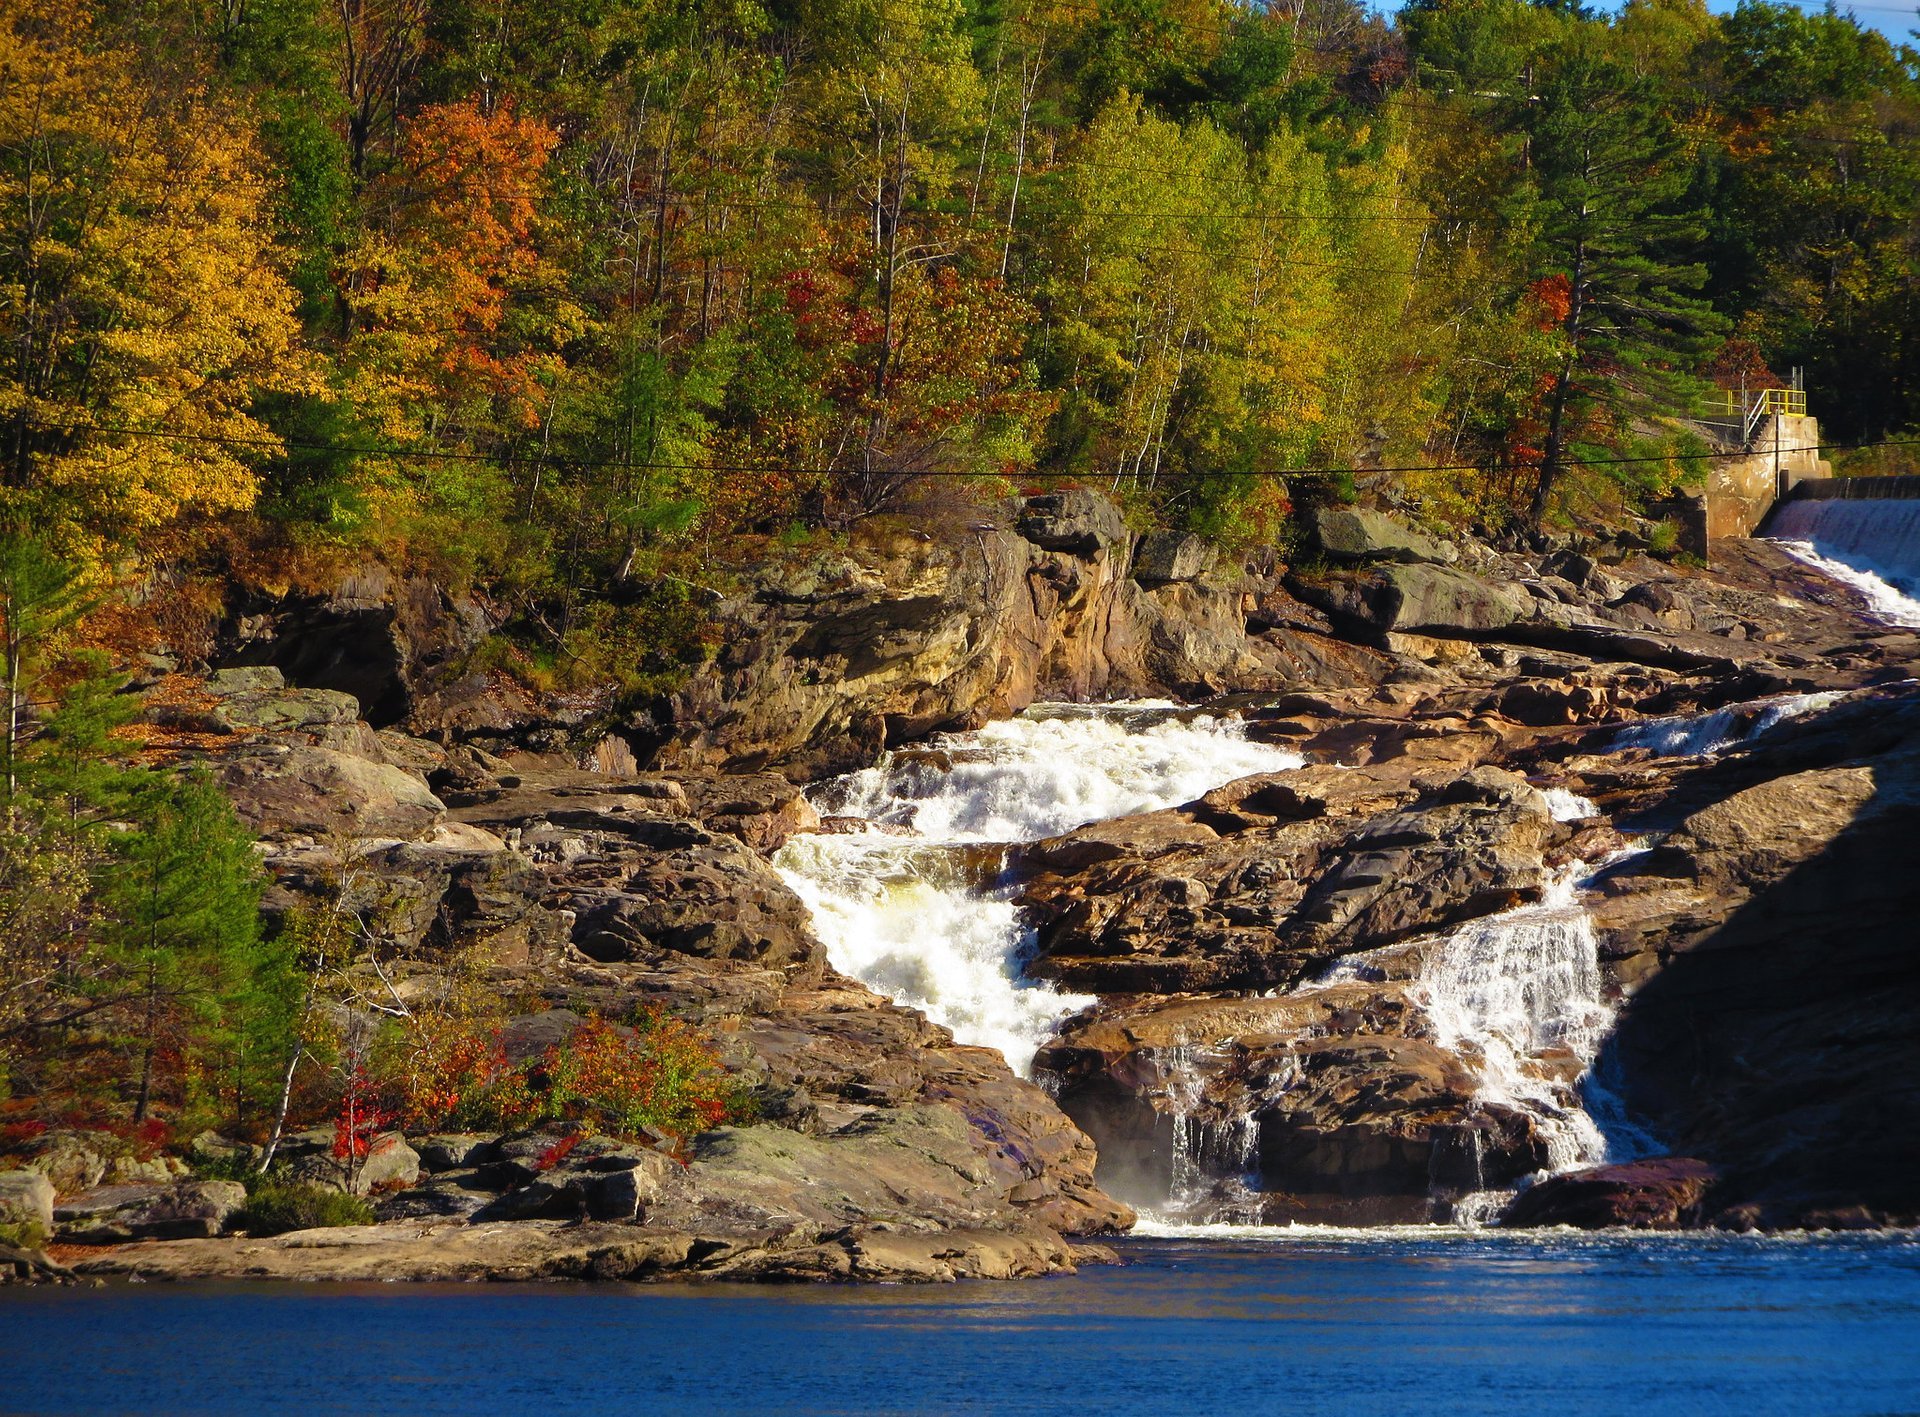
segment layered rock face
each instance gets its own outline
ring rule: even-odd
[[[1913,949],[1912,843],[1920,824],[1920,701],[1905,686],[1851,697],[1822,713],[1779,728],[1747,752],[1677,773],[1629,810],[1627,825],[1665,833],[1656,849],[1610,874],[1594,911],[1607,965],[1629,995],[1610,1052],[1629,1101],[1679,1153],[1711,1161],[1719,1174],[1698,1204],[1713,1222],[1740,1227],[1914,1222],[1920,1208],[1920,1096],[1911,1013],[1920,967]]]
[[[232,627],[229,669],[155,696],[156,731],[204,757],[266,843],[274,912],[323,895],[381,919],[406,963],[391,981],[400,998],[431,998],[460,954],[528,996],[519,1045],[537,1051],[592,1013],[656,1004],[711,1031],[765,1119],[697,1138],[683,1167],[642,1146],[528,1172],[552,1137],[409,1138],[376,1228],[328,1240],[213,1238],[218,1197],[175,1195],[172,1175],[138,1179],[139,1196],[71,1195],[108,1177],[71,1182],[64,1226],[96,1230],[95,1273],[943,1278],[1047,1272],[1075,1261],[1063,1239],[1126,1228],[1134,1201],[1230,1219],[1371,1222],[1439,1217],[1591,1152],[1575,1083],[1609,1010],[1620,1012],[1603,1060],[1666,1156],[1581,1172],[1524,1192],[1514,1223],[1881,1223],[1915,1215],[1916,1062],[1906,876],[1920,732],[1905,677],[1920,641],[1862,620],[1855,598],[1762,544],[1724,546],[1711,573],[1665,565],[1616,545],[1521,555],[1440,540],[1373,513],[1322,512],[1312,569],[1230,561],[1191,537],[1134,537],[1107,502],[1073,492],[1014,504],[963,528],[872,530],[842,553],[758,572],[714,613],[719,652],[672,700],[621,722],[463,672],[460,655],[488,626],[486,608],[395,577],[360,576],[333,596],[253,608]],[[804,905],[767,861],[793,834],[833,829],[795,784],[870,762],[884,748],[1013,713],[1040,697],[1134,696],[1228,697],[1254,738],[1296,751],[1305,767],[1239,780],[1177,807],[1080,827],[1015,851],[1005,879],[1034,930],[1031,973],[1098,997],[1035,1060],[1044,1088],[831,968]],[[1847,697],[1725,752],[1688,758],[1659,736],[1623,748],[1622,730],[1651,718],[1818,690]],[[1490,959],[1553,978],[1550,1006],[1473,974]],[[1723,736],[1750,736],[1772,708],[1728,712]],[[1533,1010],[1513,1035],[1462,1014]],[[208,1238],[157,1240],[175,1219]],[[1601,866],[1631,838],[1653,849]]]

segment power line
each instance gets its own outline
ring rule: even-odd
[[[421,450],[303,442],[287,439],[192,433],[91,424],[40,425],[45,432],[81,433],[254,448],[272,451],[312,451],[347,456],[500,464],[513,460],[496,454],[451,450]],[[580,468],[615,468],[636,471],[779,472],[811,476],[850,477],[869,475],[903,475],[921,477],[987,477],[1003,475],[962,468],[880,469],[819,465],[658,461],[631,462],[621,459],[593,459],[544,454],[528,461],[543,461]],[[1336,466],[1290,469],[1216,469],[1185,472],[1184,477],[1320,478],[1348,474],[1471,472],[1484,470],[1478,463],[1380,465],[1374,467]],[[1580,466],[1613,466],[1735,459],[1756,456],[1751,450],[1570,458]],[[1806,445],[1759,450],[1782,455],[1920,446],[1920,438]],[[1043,470],[1031,470],[1013,475],[1047,476]]]

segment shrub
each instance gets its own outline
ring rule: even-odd
[[[565,1042],[550,1049],[542,1063],[547,1085],[540,1112],[548,1120],[579,1122],[619,1135],[636,1136],[652,1129],[684,1138],[718,1126],[738,1112],[738,1090],[710,1044],[684,1022],[646,1013],[629,1032],[596,1017],[587,1018]]]
[[[527,1062],[511,1063],[502,1048],[500,1026],[457,1017],[429,1016],[414,1020],[388,1075],[400,1117],[411,1132],[445,1127],[510,1129],[543,1123],[570,1123],[586,1132],[638,1138],[652,1131],[685,1138],[748,1115],[744,1094],[709,1042],[687,1023],[648,1009],[624,1027],[590,1015],[567,1039]]]
[[[373,1224],[373,1208],[364,1200],[317,1184],[263,1182],[254,1189],[240,1218],[241,1225],[253,1236],[270,1236],[297,1230]]]

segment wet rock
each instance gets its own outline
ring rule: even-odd
[[[1620,1228],[1667,1230],[1698,1227],[1704,1223],[1709,1195],[1720,1178],[1715,1166],[1693,1158],[1661,1157],[1636,1162],[1587,1168],[1552,1176],[1523,1191],[1499,1220],[1504,1228],[1525,1228],[1564,1225],[1585,1229]]]

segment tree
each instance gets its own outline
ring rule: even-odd
[[[181,1100],[215,1052],[255,1049],[257,1035],[285,1025],[274,1007],[274,957],[261,947],[258,907],[264,880],[248,834],[217,787],[201,773],[177,778],[155,773],[140,797],[138,826],[120,836],[102,886],[102,947],[112,968],[100,985],[121,1000],[134,1062],[133,1119],[142,1122],[152,1109],[163,1059]]]
[[[0,672],[4,673],[5,714],[4,737],[0,737],[0,786],[4,793],[4,825],[10,830],[16,825],[21,749],[31,735],[32,695],[40,660],[53,636],[73,623],[87,609],[79,568],[51,554],[41,540],[13,530],[0,530]]]
[[[110,543],[152,533],[188,510],[217,512],[249,506],[254,496],[253,460],[274,438],[249,410],[259,390],[302,382],[292,290],[279,270],[267,213],[265,183],[248,125],[199,90],[170,96],[143,84],[134,55],[91,40],[87,13],[61,0],[21,0],[0,23],[0,291],[0,507],[60,541]]]
[[[1689,362],[1702,356],[1725,323],[1698,294],[1707,272],[1694,257],[1705,234],[1704,215],[1689,199],[1690,177],[1680,136],[1655,103],[1648,83],[1613,63],[1590,33],[1578,31],[1550,54],[1551,69],[1514,122],[1527,139],[1528,175],[1512,214],[1534,232],[1528,258],[1534,281],[1562,282],[1561,356],[1549,387],[1540,472],[1526,517],[1535,528],[1543,522],[1554,489],[1570,459],[1570,444],[1605,410],[1621,419],[1634,407],[1682,411],[1691,389]]]

